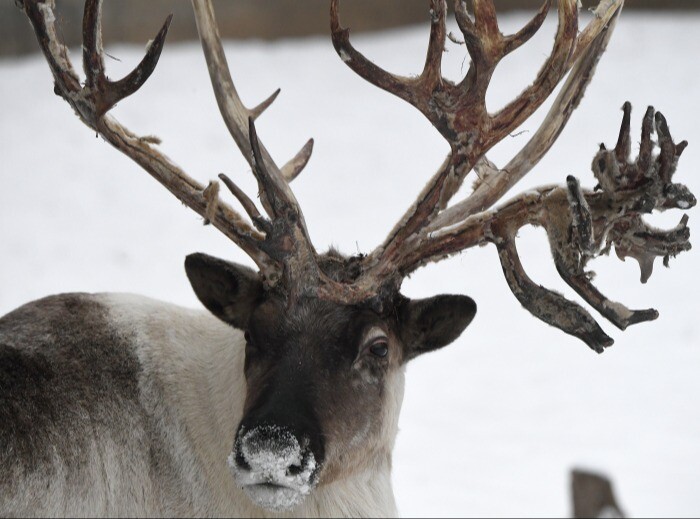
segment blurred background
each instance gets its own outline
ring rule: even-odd
[[[221,34],[224,38],[238,38],[275,39],[328,33],[328,0],[214,0]],[[106,40],[136,43],[148,41],[155,33],[166,13],[172,12],[174,16],[168,37],[170,42],[196,39],[196,27],[190,12],[190,0],[121,0],[104,3],[104,34]],[[343,4],[343,23],[356,31],[370,31],[419,23],[426,18],[425,0],[350,0]],[[36,50],[35,40],[19,10],[10,1],[0,2],[0,57],[30,53]],[[57,10],[66,33],[65,42],[71,46],[79,45],[79,26],[82,15],[83,0],[57,0]],[[700,10],[700,0],[627,0],[625,9],[656,10]],[[541,0],[497,0],[496,5],[500,11],[531,10],[541,4]],[[589,7],[595,3],[591,0],[582,0],[583,7]]]

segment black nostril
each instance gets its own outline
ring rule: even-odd
[[[298,475],[308,468],[311,462],[312,452],[308,447],[308,440],[306,440],[302,443],[304,443],[303,456],[299,464],[293,464],[288,467],[286,471],[287,475],[292,476]]]
[[[291,475],[292,476],[300,474],[303,470],[303,467],[300,465],[294,464],[290,466],[289,466],[287,470],[287,475]]]
[[[250,466],[239,449],[236,449],[236,452],[235,461],[238,467],[243,469],[246,470],[251,470]]]

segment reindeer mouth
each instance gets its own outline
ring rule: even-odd
[[[309,492],[309,487],[306,487],[307,492],[303,492],[304,489],[295,488],[272,482],[261,483],[245,485],[242,487],[247,496],[257,505],[268,510],[276,512],[281,512],[292,508],[301,503]]]
[[[234,469],[233,472],[238,484],[250,499],[257,505],[268,510],[278,512],[288,510],[300,504],[312,490],[315,486],[314,482],[305,478],[273,478],[269,475],[261,475],[254,472]]]

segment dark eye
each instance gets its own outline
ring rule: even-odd
[[[369,348],[370,352],[374,355],[378,357],[383,358],[387,356],[388,352],[388,342],[384,339],[379,339],[372,343]]]
[[[245,330],[244,334],[244,338],[247,346],[250,345],[251,345],[251,337],[249,332]]]

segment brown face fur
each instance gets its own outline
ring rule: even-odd
[[[248,389],[242,426],[249,429],[253,424],[282,419],[288,427],[310,436],[317,461],[323,461],[322,483],[329,483],[353,467],[359,468],[362,462],[379,454],[376,450],[383,427],[387,380],[403,365],[404,354],[397,335],[397,318],[382,318],[370,310],[315,300],[301,301],[296,307],[288,308],[282,299],[270,297],[254,309],[246,334],[247,341],[245,371]]]
[[[398,294],[381,315],[367,307],[347,305],[309,298],[290,304],[280,293],[264,291],[256,274],[248,269],[200,254],[187,257],[186,269],[195,292],[207,308],[220,318],[245,332],[246,341],[245,374],[248,392],[234,450],[236,470],[255,472],[248,458],[260,457],[261,448],[283,451],[292,442],[301,454],[286,470],[291,474],[309,469],[312,484],[328,484],[390,456],[403,392],[403,364],[419,354],[445,346],[457,338],[473,317],[476,309],[474,302],[466,296],[440,296],[425,300],[411,301]],[[255,441],[248,441],[249,432],[267,430],[263,439],[256,432]],[[271,471],[263,481],[278,483]],[[308,463],[309,452],[315,463]]]

